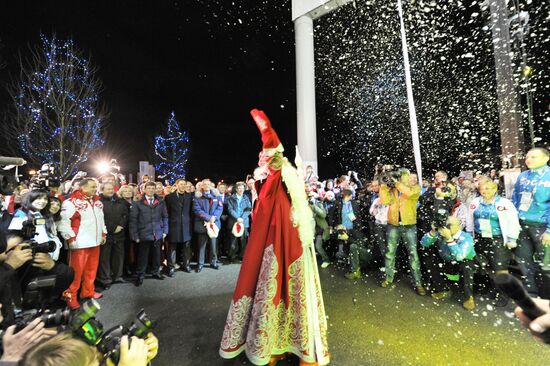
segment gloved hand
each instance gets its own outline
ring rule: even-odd
[[[506,244],[507,248],[511,250],[512,249],[516,248],[517,247],[517,243],[516,240],[509,240]]]

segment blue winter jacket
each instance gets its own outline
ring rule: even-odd
[[[216,217],[215,223],[219,229],[221,227],[220,218],[223,211],[223,204],[218,194],[217,190],[211,190],[210,192],[206,192],[203,194],[200,192],[195,192],[195,197],[193,201],[194,223],[194,231],[198,233],[206,233],[206,229],[204,226],[204,221],[210,221],[212,215]]]
[[[519,213],[520,220],[530,223],[535,223],[545,225],[547,233],[550,233],[550,166],[545,166],[535,171],[531,170],[524,171],[520,174],[515,184],[512,200]],[[531,206],[525,211],[520,210],[521,202],[522,192],[531,192],[533,196]]]
[[[236,194],[229,197],[227,201],[227,207],[229,215],[228,220],[228,227],[230,231],[238,218],[242,218],[244,227],[249,229],[250,223],[249,217],[252,211],[252,206],[250,201],[247,196],[243,194],[240,204],[240,212],[238,209],[238,199]]]

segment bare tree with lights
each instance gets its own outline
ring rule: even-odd
[[[12,115],[8,133],[18,143],[18,147],[29,160],[37,164],[50,163],[56,167],[61,179],[66,179],[73,175],[88,158],[91,152],[104,144],[103,131],[107,114],[105,108],[99,101],[99,95],[102,85],[97,75],[97,71],[83,55],[72,39],[62,40],[55,37],[49,38],[41,34],[41,45],[31,49],[31,55],[26,64],[21,59],[21,69],[19,77],[9,90],[15,106]]]

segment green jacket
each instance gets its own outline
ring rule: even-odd
[[[329,226],[327,222],[327,211],[324,206],[322,201],[317,201],[311,206],[316,224],[316,235],[322,232],[322,239],[327,241],[330,237],[330,233]]]

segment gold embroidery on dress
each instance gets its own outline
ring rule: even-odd
[[[310,349],[310,330],[311,324],[308,324],[308,314],[305,283],[304,264],[304,256],[300,257],[288,267],[288,293],[292,294],[287,309],[284,304],[284,297],[276,306],[273,301],[277,293],[277,275],[279,267],[272,244],[265,249],[253,303],[250,297],[244,296],[236,302],[232,302],[228,316],[221,344],[222,351],[232,351],[238,349],[246,342],[246,353],[251,362],[255,364],[263,364],[268,363],[272,355],[291,352],[311,362],[315,362],[315,354],[314,349]],[[317,307],[319,318],[313,321],[320,321],[321,337],[325,355],[328,349],[326,335],[327,327],[324,310],[320,297],[320,289],[318,276],[314,276],[316,298],[312,304]]]

